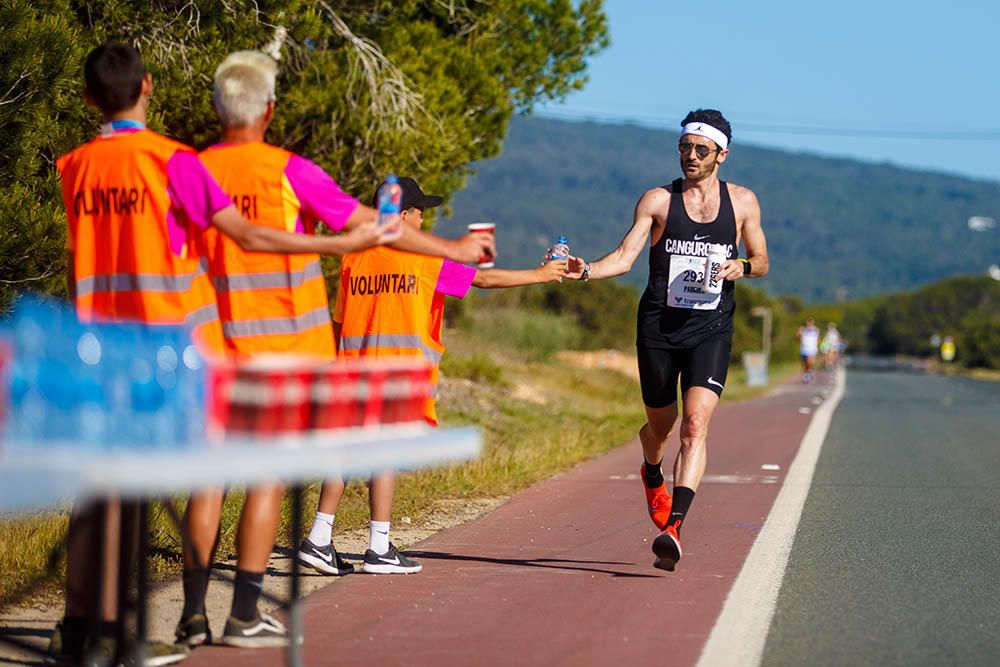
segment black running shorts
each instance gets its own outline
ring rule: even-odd
[[[678,375],[680,379],[682,393],[695,386],[709,389],[721,396],[726,381],[733,335],[731,331],[711,336],[692,348],[672,349],[649,348],[640,344],[637,348],[638,364],[643,401],[646,406],[652,408],[660,408],[676,403],[677,397]]]

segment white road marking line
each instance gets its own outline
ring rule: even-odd
[[[739,666],[757,667],[760,663],[797,527],[810,486],[817,460],[834,412],[844,393],[845,378],[843,369],[837,369],[836,384],[831,399],[818,408],[811,421],[769,515],[742,568],[728,596],[721,613],[703,649],[697,667]]]
[[[760,466],[762,470],[780,470],[780,465],[776,464],[764,464]]]

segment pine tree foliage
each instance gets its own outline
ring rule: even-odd
[[[62,150],[82,140],[86,133],[80,131],[81,120],[86,117],[79,95],[78,64],[84,52],[70,16],[43,3],[6,0],[0,4],[0,187],[0,313],[18,290],[32,290],[60,294],[64,289],[65,220],[58,180],[53,169],[55,159]]]
[[[239,49],[265,49],[280,58],[276,114],[268,140],[316,161],[333,175],[345,190],[366,201],[384,173],[393,172],[418,177],[425,190],[450,195],[462,187],[469,163],[498,154],[511,116],[544,100],[560,98],[584,84],[586,60],[607,44],[607,27],[600,0],[429,0],[320,2],[229,0],[211,3],[123,0],[34,1],[0,0],[0,151],[4,152],[0,175],[0,309],[9,303],[14,289],[33,288],[53,293],[62,281],[65,224],[52,161],[96,132],[98,120],[80,101],[82,61],[89,49],[111,38],[138,46],[154,78],[149,127],[202,149],[220,136],[211,103],[212,75],[226,54]]]

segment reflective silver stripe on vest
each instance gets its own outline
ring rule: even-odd
[[[432,364],[439,364],[442,357],[442,353],[426,345],[418,335],[400,334],[385,334],[374,333],[358,336],[344,336],[340,338],[341,349],[355,351],[364,349],[379,348],[406,348],[419,350],[423,358]]]
[[[230,338],[248,336],[290,334],[298,333],[317,326],[325,325],[329,326],[331,321],[329,309],[324,306],[296,317],[287,317],[267,318],[229,322],[222,322],[224,335]]]
[[[300,271],[292,272],[283,271],[241,274],[234,274],[212,277],[212,283],[218,293],[240,290],[245,290],[279,288],[292,289],[297,288],[307,281],[323,276],[322,268],[319,261],[313,261]]]
[[[176,292],[180,293],[190,291],[196,277],[207,272],[207,266],[203,258],[196,271],[190,274],[172,275],[130,273],[100,274],[80,279],[76,283],[76,290],[77,296],[84,296],[101,292],[116,292],[135,291],[158,292]]]
[[[185,318],[185,323],[192,328],[209,321],[219,319],[219,314],[216,303],[212,303],[194,311]]]

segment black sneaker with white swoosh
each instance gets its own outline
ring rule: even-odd
[[[378,554],[370,549],[366,550],[362,567],[362,572],[380,574],[407,574],[419,572],[423,567],[420,563],[401,554],[391,542],[388,551],[384,554]]]
[[[297,555],[298,561],[322,573],[339,576],[355,572],[353,565],[344,561],[336,551],[332,543],[324,547],[318,547],[306,537],[300,545]]]
[[[265,613],[261,613],[257,618],[250,621],[242,621],[232,616],[228,616],[221,642],[227,645],[247,648],[270,647],[286,647],[290,642],[288,629],[277,620]]]

